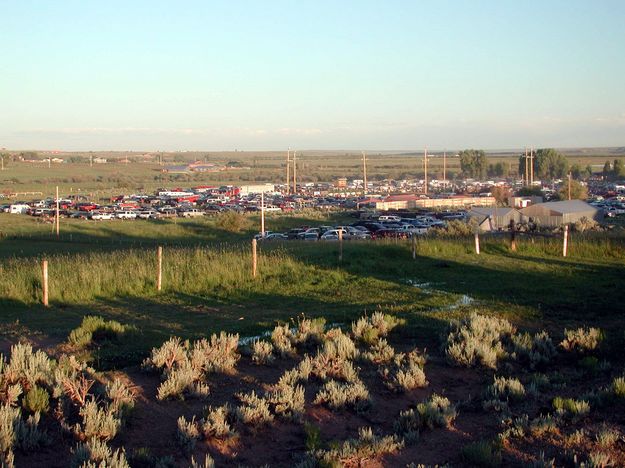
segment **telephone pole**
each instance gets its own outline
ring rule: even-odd
[[[570,202],[571,198],[571,177],[572,175],[570,171],[568,174],[568,199]]]
[[[59,200],[59,189],[57,185],[56,188],[56,210],[55,215],[56,234],[57,238],[59,237],[60,233],[60,221]]]
[[[427,167],[427,148],[425,148],[424,153],[424,165],[425,177],[424,188],[424,192],[427,196],[428,190],[428,186]]]
[[[366,158],[366,154],[363,150],[362,152],[363,164],[364,181],[363,192],[363,196],[366,197],[367,193],[367,173]]]
[[[528,164],[528,154],[527,147],[525,148],[524,161],[524,170],[525,168],[523,180],[524,178],[524,185],[527,186],[529,185],[529,180],[528,173],[529,175]]]
[[[90,153],[90,167],[93,167],[93,157]]]
[[[288,196],[290,193],[290,148],[288,148],[287,153],[286,174],[286,192]]]
[[[446,184],[446,151],[444,151],[443,160],[443,179],[445,186]]]
[[[296,150],[294,150],[293,157],[293,193],[296,194],[297,194],[296,174],[297,169],[296,162]]]
[[[533,165],[534,157],[534,151],[533,146],[530,150],[530,185],[533,186],[534,178],[534,163]]]

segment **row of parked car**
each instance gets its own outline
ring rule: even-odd
[[[315,227],[306,226],[292,229],[286,232],[278,232],[266,231],[255,236],[256,240],[269,241],[304,240],[309,241],[336,241],[340,239],[347,240],[362,240],[392,238],[406,238],[426,234],[430,229],[444,227],[447,222],[428,216],[418,216],[414,218],[404,218],[397,216],[381,216],[375,220],[361,220],[349,225],[330,226],[326,225]]]

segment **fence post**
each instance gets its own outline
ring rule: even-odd
[[[511,251],[516,252],[517,248],[516,247],[516,224],[514,220],[510,220],[510,247]]]
[[[342,229],[339,229],[338,231],[339,247],[339,256],[338,258],[339,262],[342,262],[343,256],[343,233]]]
[[[416,236],[413,232],[412,237],[412,256],[413,260],[416,260]]]
[[[158,246],[157,251],[157,291],[161,291],[162,287],[162,256],[163,248],[162,246]]]
[[[480,255],[480,246],[479,237],[479,233],[476,231],[474,236],[475,240],[475,250],[476,254]]]
[[[257,275],[257,240],[253,238],[252,243],[252,276],[255,278]]]
[[[48,261],[43,259],[42,264],[42,276],[43,302],[43,306],[48,307],[49,305],[49,300],[48,277]]]
[[[564,228],[563,239],[563,257],[565,257],[567,256],[568,246],[568,240],[569,228],[567,224]]]

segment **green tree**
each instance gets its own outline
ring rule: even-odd
[[[540,187],[524,187],[520,189],[519,189],[517,193],[518,196],[543,196],[542,192]]]
[[[464,175],[467,177],[482,179],[486,177],[488,166],[488,161],[485,152],[482,150],[467,149],[460,152],[459,155],[461,169]]]
[[[577,164],[571,165],[570,172],[573,178],[578,180],[581,179],[582,175],[582,172],[580,166]]]
[[[625,168],[621,159],[615,159],[612,168],[612,173],[614,178],[617,179],[625,177]]]
[[[585,169],[585,174],[588,178],[589,177],[593,175],[593,171],[591,165],[587,165]]]
[[[572,180],[570,186],[571,184],[571,199],[573,200],[577,199],[586,200],[588,197],[588,190],[586,186],[577,181]],[[558,196],[560,200],[569,200],[569,185],[567,180],[562,185],[558,192]]]
[[[539,149],[534,153],[533,164],[534,179],[545,179],[550,180],[564,177],[568,174],[569,168],[568,160],[565,156],[554,149],[550,148]],[[524,154],[519,157],[519,174],[525,174],[525,156]]]
[[[606,161],[603,168],[603,176],[606,178],[610,176],[612,171],[611,165],[609,161]]]

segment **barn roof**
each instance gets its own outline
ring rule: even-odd
[[[594,212],[598,211],[597,208],[581,200],[569,200],[565,201],[558,201],[535,204],[520,211],[530,210],[532,207],[537,208],[542,208],[550,210],[550,211],[562,214],[569,213],[575,213]]]

